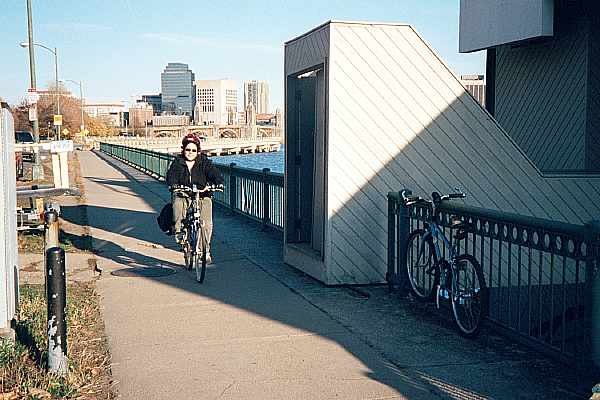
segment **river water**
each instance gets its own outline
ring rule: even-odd
[[[235,155],[209,157],[216,164],[223,164],[227,165],[231,163],[236,163],[236,166],[253,169],[261,170],[264,168],[268,168],[273,172],[284,173],[284,147],[282,144],[280,151],[260,153]]]

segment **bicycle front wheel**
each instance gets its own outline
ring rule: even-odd
[[[189,242],[187,238],[184,243],[181,245],[183,254],[184,254],[185,268],[190,271],[193,267],[193,254],[192,247]]]
[[[419,229],[412,232],[408,239],[406,251],[407,273],[412,291],[419,300],[428,300],[432,298],[433,291],[439,283],[439,270],[435,264],[433,253],[434,249],[430,240],[424,240],[425,230]]]
[[[196,249],[195,255],[196,259],[195,260],[196,278],[199,283],[203,283],[205,276],[207,260],[206,255],[206,233],[204,228],[201,228],[198,237],[198,243]]]
[[[487,310],[487,290],[482,269],[478,261],[472,255],[464,254],[457,257],[454,265],[452,277],[452,307],[455,321],[460,333],[464,336],[470,337],[477,334]]]

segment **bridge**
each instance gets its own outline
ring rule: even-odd
[[[188,125],[184,126],[155,126],[146,128],[148,137],[181,137],[188,133],[193,133],[207,137],[220,138],[279,138],[283,137],[283,131],[282,127],[263,125]]]
[[[211,156],[254,153],[279,151],[282,142],[280,137],[267,137],[251,139],[252,138],[216,138],[210,137],[202,141],[202,151]],[[172,154],[181,152],[181,137],[135,138],[137,137],[97,137],[92,139],[96,148],[102,143],[125,146],[132,148],[146,149],[163,153],[168,153]]]

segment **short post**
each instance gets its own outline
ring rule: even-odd
[[[48,367],[50,371],[62,375],[68,374],[67,351],[66,297],[65,256],[64,250],[58,247],[52,247],[46,251],[47,305]]]
[[[59,247],[59,225],[58,212],[54,209],[50,209],[44,212],[45,228],[45,249],[46,251],[54,247]]]
[[[233,213],[235,209],[237,193],[236,182],[236,178],[234,175],[234,168],[236,164],[237,163],[230,163],[229,168],[230,166],[229,175],[229,201],[230,211]]]
[[[407,243],[410,232],[410,208],[403,203],[401,191],[398,195],[399,202],[398,209],[398,222],[397,226],[398,248],[398,276],[399,288],[403,293],[408,289],[407,263]],[[406,189],[402,191],[407,195],[412,195],[412,191]]]
[[[270,186],[267,181],[270,170],[269,168],[263,168],[262,173],[263,171],[263,218],[262,220],[263,226],[262,230],[266,230],[270,221]]]

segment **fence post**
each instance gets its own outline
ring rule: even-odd
[[[61,375],[66,375],[68,371],[67,354],[67,335],[66,312],[66,290],[65,267],[65,253],[63,249],[59,247],[52,247],[46,251],[47,299],[47,326],[48,348],[48,367],[51,371]]]
[[[600,369],[600,269],[600,221],[591,221],[585,225],[587,240],[587,249],[588,255],[586,263],[586,267],[587,299],[585,309],[587,311],[585,316],[587,336],[586,348],[589,349],[589,360],[595,367]]]
[[[263,225],[263,230],[266,230],[270,221],[270,189],[269,191],[270,186],[267,182],[268,176],[270,169],[268,168],[263,168],[262,173],[263,171],[263,217],[262,221]]]
[[[393,288],[396,273],[395,269],[396,257],[396,251],[395,237],[397,214],[397,203],[394,197],[394,192],[389,192],[387,196],[388,200],[388,246],[387,269],[386,278],[390,292]]]
[[[406,268],[407,262],[407,243],[410,232],[410,208],[406,206],[402,200],[402,192],[403,192],[407,195],[412,195],[412,191],[405,189],[398,194],[398,223],[397,227],[398,237],[398,284],[400,291],[404,293],[408,288],[408,272]]]
[[[229,201],[230,211],[233,213],[235,209],[236,200],[237,194],[236,182],[236,178],[234,175],[234,168],[236,164],[237,163],[230,163],[229,168],[230,166],[229,181]]]

